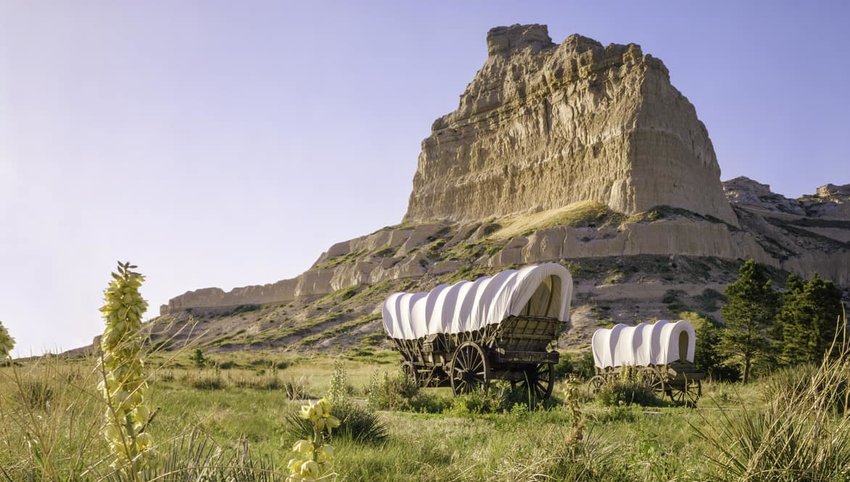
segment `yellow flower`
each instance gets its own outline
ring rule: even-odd
[[[300,474],[302,477],[314,479],[320,477],[320,470],[318,465],[315,461],[309,460],[304,462],[301,466],[300,470]]]
[[[299,453],[311,456],[314,450],[314,446],[312,442],[307,440],[302,440],[297,441],[293,446],[292,450]]]
[[[334,450],[332,446],[327,445],[323,445],[318,453],[318,458],[320,461],[325,462],[333,460],[334,454]]]
[[[303,462],[302,460],[295,458],[288,460],[287,469],[290,474],[298,474],[300,477],[300,468]]]

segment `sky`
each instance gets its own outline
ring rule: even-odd
[[[812,192],[821,184],[850,184],[850,2],[506,1],[240,1],[0,0],[0,319],[17,341],[16,356],[55,352],[88,344],[104,328],[98,309],[116,261],[132,261],[148,278],[141,291],[150,303],[148,318],[158,314],[161,303],[188,290],[211,286],[224,288],[272,282],[301,274],[331,245],[400,222],[406,208],[420,145],[436,118],[457,108],[458,97],[486,59],[486,31],[494,26],[543,22],[556,43],[575,32],[608,43],[637,43],[668,66],[673,84],[694,104],[714,143],[724,180],[745,174],[792,198]]]

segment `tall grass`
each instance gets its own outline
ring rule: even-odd
[[[715,468],[715,476],[720,480],[767,481],[833,481],[850,479],[850,418],[844,415],[848,407],[848,385],[850,381],[850,349],[846,337],[846,315],[839,322],[839,336],[834,343],[831,356],[825,356],[821,364],[815,368],[800,368],[777,373],[768,385],[766,392],[769,396],[763,408],[752,409],[745,406],[739,415],[722,409],[722,419],[714,426],[694,427],[715,451],[709,457]]]

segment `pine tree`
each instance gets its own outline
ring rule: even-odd
[[[800,278],[792,274],[786,281],[786,290],[782,296],[782,305],[777,317],[777,342],[776,351],[780,353],[782,365],[791,366],[807,362],[809,358],[811,328],[804,323],[805,318],[801,312],[802,302],[804,296],[805,284]]]
[[[726,288],[727,303],[722,309],[726,329],[722,333],[720,349],[728,357],[740,357],[743,361],[743,382],[748,383],[754,357],[767,353],[769,346],[769,330],[776,315],[779,303],[777,294],[773,289],[770,281],[763,269],[752,260],[747,260],[740,268],[738,279]]]

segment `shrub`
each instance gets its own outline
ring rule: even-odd
[[[216,374],[212,375],[188,375],[183,378],[183,383],[193,388],[203,390],[220,390],[225,388],[226,384],[222,377]]]
[[[587,351],[582,354],[578,360],[573,366],[573,374],[582,379],[588,380],[595,375],[595,363],[593,357],[592,351]]]
[[[339,437],[356,442],[365,443],[380,443],[387,439],[387,432],[385,428],[374,411],[368,409],[360,406],[353,402],[347,402],[333,406],[333,410],[340,421],[340,425],[333,435],[334,438]]]
[[[8,358],[10,353],[14,347],[15,343],[15,339],[9,335],[7,330],[0,321],[0,361],[5,361],[6,358]]]
[[[643,406],[656,406],[661,405],[661,401],[656,397],[652,389],[639,381],[625,380],[614,380],[614,381],[604,384],[597,394],[597,399],[603,406],[616,406],[637,404]]]
[[[282,387],[286,395],[289,400],[301,400],[311,398],[309,392],[309,385],[304,377],[299,377],[297,378],[291,378],[283,382]]]
[[[22,380],[19,388],[22,401],[28,408],[43,410],[47,409],[54,397],[54,392],[53,388],[48,382],[41,380]]]
[[[555,374],[557,378],[562,379],[566,378],[571,375],[574,371],[574,362],[572,356],[568,353],[561,353],[559,359],[558,363],[554,366]]]
[[[194,363],[196,367],[200,368],[204,367],[207,362],[207,360],[201,348],[196,348],[193,353],[190,357],[190,361]]]
[[[419,392],[419,386],[413,381],[400,372],[392,375],[384,371],[382,378],[376,373],[373,377],[367,396],[367,405],[372,408],[386,410],[410,410],[412,407],[411,401]]]

